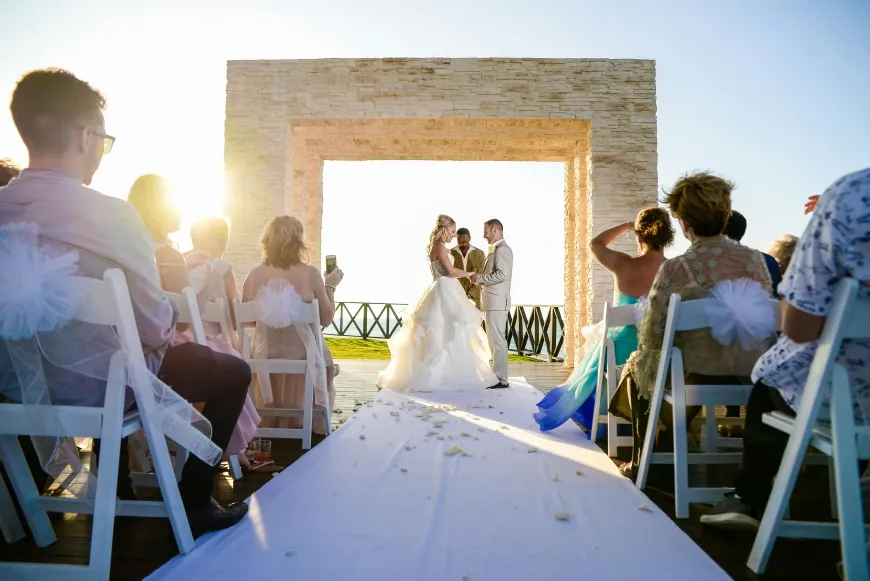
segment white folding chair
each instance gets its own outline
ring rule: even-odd
[[[688,464],[741,464],[742,452],[718,452],[716,448],[716,438],[707,436],[707,450],[699,453],[688,454],[688,428],[686,420],[686,406],[707,406],[707,430],[715,429],[716,419],[714,408],[718,405],[746,405],[752,385],[686,385],[681,349],[674,346],[675,333],[709,328],[707,310],[713,303],[715,299],[702,299],[683,302],[678,294],[673,294],[670,298],[665,331],[655,383],[651,397],[650,410],[637,479],[636,486],[642,490],[645,486],[650,464],[673,464],[675,479],[675,516],[680,519],[689,518],[689,504],[694,503],[721,501],[732,488],[708,487],[690,487],[688,480]],[[652,453],[663,400],[672,404],[674,453]],[[771,306],[779,321],[779,302],[771,299]],[[671,391],[666,391],[665,386],[670,375]]]
[[[124,275],[119,269],[108,269],[102,279],[76,278],[71,284],[82,285],[86,299],[75,316],[77,320],[98,325],[113,326],[117,331],[122,349],[111,360],[103,407],[53,406],[64,436],[98,438],[102,441],[99,457],[100,472],[94,498],[86,499],[42,496],[36,487],[18,440],[18,436],[57,436],[54,426],[45,426],[44,432],[33,426],[21,404],[0,403],[0,454],[30,529],[38,546],[45,547],[57,541],[46,512],[93,514],[89,565],[0,562],[0,579],[46,579],[58,576],[68,581],[109,579],[114,521],[116,516],[169,517],[180,552],[185,555],[194,549],[194,543],[173,471],[165,436],[154,418],[155,402],[152,398],[137,399],[137,409],[124,413],[126,384],[126,358],[132,359],[140,369],[145,369],[145,362]],[[119,501],[116,497],[120,445],[121,439],[141,429],[145,431],[163,501]]]
[[[189,325],[195,341],[198,345],[208,346],[203,322],[219,324],[223,337],[229,337],[233,335],[228,317],[228,311],[222,300],[205,303],[201,314],[194,288],[185,287],[180,294],[166,292],[166,296],[175,306],[179,314],[177,323]],[[135,434],[130,440],[133,453],[141,471],[131,472],[131,481],[136,486],[156,486],[154,475],[149,473],[151,467],[145,452],[145,447],[139,434]],[[175,451],[174,466],[176,478],[180,482],[183,467],[190,453],[170,440],[170,449]],[[231,455],[228,460],[233,477],[237,480],[243,476],[237,455]]]
[[[26,533],[22,525],[16,510],[11,496],[5,484],[4,479],[0,475],[0,531],[8,544],[12,544],[25,537]],[[2,465],[2,457],[0,457],[0,465]]]
[[[280,359],[256,359],[251,357],[251,337],[245,331],[245,325],[256,324],[258,317],[256,301],[241,303],[238,299],[234,301],[234,310],[242,356],[249,364],[253,373],[257,376],[260,390],[271,389],[270,374],[305,375],[304,407],[300,409],[274,408],[258,408],[258,413],[263,417],[303,417],[303,428],[258,428],[257,437],[296,439],[302,439],[302,448],[306,450],[311,448],[313,421],[314,414],[325,417],[327,434],[331,433],[331,412],[328,400],[322,409],[314,410],[314,374],[317,370],[310,368],[305,359],[298,360]],[[306,303],[300,322],[310,326],[319,345],[323,341],[318,302],[315,298],[311,303]],[[268,352],[266,337],[257,337],[264,350]],[[326,379],[324,368],[321,379],[325,385]]]
[[[870,459],[870,426],[855,424],[849,379],[845,369],[836,362],[844,339],[870,339],[870,300],[857,297],[860,285],[855,279],[845,279],[838,283],[828,317],[811,365],[800,406],[794,418],[779,412],[768,413],[763,416],[763,422],[790,435],[747,565],[758,574],[763,574],[777,537],[840,540],[846,579],[870,579],[867,549],[867,528],[865,528],[858,459]],[[836,500],[838,523],[786,521],[786,510],[809,444],[833,459]],[[819,421],[823,397],[830,385],[830,423]]]
[[[637,310],[634,305],[611,306],[606,302],[604,306],[603,329],[604,333],[599,356],[599,363],[596,387],[596,396],[591,433],[591,442],[596,443],[599,423],[603,419],[607,425],[607,442],[608,456],[613,457],[617,456],[619,446],[631,446],[633,441],[632,436],[618,436],[618,426],[632,424],[607,412],[609,404],[616,392],[619,379],[619,371],[622,367],[617,367],[615,345],[613,340],[608,336],[607,331],[613,327],[636,326],[636,316]],[[602,399],[605,406],[605,414],[601,413]]]

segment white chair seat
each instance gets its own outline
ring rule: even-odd
[[[763,414],[762,422],[789,435],[780,465],[747,565],[754,573],[763,574],[777,537],[784,537],[840,540],[843,559],[844,579],[870,579],[870,567],[867,557],[868,528],[865,524],[858,466],[859,459],[870,459],[870,429],[866,426],[856,425],[849,377],[845,369],[837,362],[844,339],[870,339],[870,300],[858,297],[860,282],[847,278],[840,281],[835,290],[823,331],[810,366],[799,409],[794,417],[778,412]],[[787,508],[798,475],[807,455],[809,445],[831,458],[831,499],[835,506],[838,523],[785,521]],[[822,399],[825,392],[830,392],[830,422],[821,422]]]

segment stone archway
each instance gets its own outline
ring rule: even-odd
[[[227,67],[225,162],[228,176],[227,205],[233,228],[227,256],[241,279],[259,256],[258,239],[262,228],[273,216],[288,213],[303,220],[314,264],[320,264],[324,160],[426,160],[557,161],[565,163],[565,353],[570,353],[581,343],[580,328],[598,317],[613,288],[611,277],[586,254],[590,234],[633,216],[638,209],[657,203],[655,68],[653,61],[593,59],[348,59],[229,61]],[[615,246],[632,250],[628,238]]]

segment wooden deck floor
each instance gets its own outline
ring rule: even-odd
[[[112,579],[128,581],[143,578],[177,553],[168,521],[161,519],[133,519],[121,518],[116,521],[113,549]],[[835,564],[839,559],[838,543],[819,541],[783,540],[778,542],[764,579],[775,581],[811,581],[836,580]],[[0,538],[0,560],[19,560],[52,562],[87,563],[91,523],[89,516],[55,515],[54,525],[59,541],[47,549],[37,549],[29,538],[9,547]],[[757,579],[745,566],[752,543],[752,535],[729,534],[700,527],[698,519],[705,507],[693,504],[691,519],[677,522],[678,526],[736,580]],[[336,409],[342,411],[333,415],[335,424],[343,423],[361,405],[372,399],[376,392],[374,385],[377,374],[388,362],[382,361],[341,361],[341,374],[336,380],[337,394]],[[814,467],[800,479],[792,505],[792,517],[822,520],[828,509],[827,469]],[[528,382],[546,392],[565,380],[569,372],[560,364],[538,363],[510,363],[511,376],[524,376]],[[223,502],[245,499],[271,479],[270,472],[247,474],[242,480],[234,481],[226,473],[222,474],[215,496]],[[659,507],[673,518],[672,471],[663,466],[653,466],[647,493]],[[273,455],[279,468],[290,464],[303,455],[298,441],[273,441]],[[733,467],[715,467],[708,471],[700,469],[691,473],[692,480],[700,479],[715,485],[728,485],[735,474]],[[668,571],[651,571],[648,579],[667,579]],[[631,547],[625,547],[626,560],[632,558]],[[578,563],[578,577],[584,576],[582,563]]]

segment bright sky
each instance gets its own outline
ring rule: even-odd
[[[865,0],[781,0],[777,2],[615,1],[404,0],[290,1],[152,0],[142,3],[107,0],[2,0],[3,23],[0,93],[8,96],[21,73],[40,66],[64,66],[101,89],[108,96],[107,130],[119,139],[96,177],[94,188],[122,198],[137,175],[156,171],[171,178],[187,216],[222,212],[225,61],[229,59],[410,56],[415,57],[567,57],[648,58],[657,60],[659,179],[664,187],[688,170],[709,168],[738,183],[733,206],[747,216],[750,228],[744,243],[762,249],[784,232],[800,234],[804,228],[803,201],[843,174],[870,164],[870,4]],[[347,277],[338,299],[411,301],[428,279],[424,245],[436,213],[447,212],[472,229],[475,244],[482,246],[480,222],[496,213],[504,222],[516,256],[515,302],[560,303],[562,288],[562,168],[557,164],[385,163],[329,163],[325,173],[324,252],[337,254]],[[7,112],[0,114],[0,154],[26,164],[26,155]],[[682,239],[671,255],[686,247]]]

